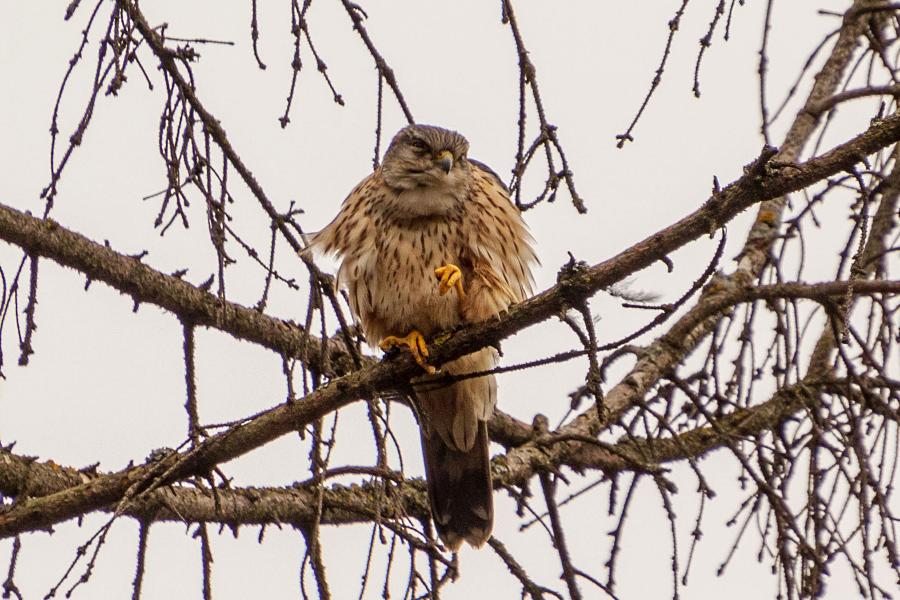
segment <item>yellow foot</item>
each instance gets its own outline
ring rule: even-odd
[[[435,275],[439,280],[439,291],[441,295],[446,294],[450,289],[455,287],[458,295],[460,299],[464,299],[466,295],[462,283],[462,274],[460,268],[453,264],[449,263],[434,270]]]
[[[434,374],[437,370],[432,366],[427,364],[425,360],[430,355],[424,338],[419,331],[412,329],[408,335],[402,338],[394,336],[388,336],[381,340],[379,346],[383,351],[387,351],[398,346],[405,346],[410,352],[415,360],[424,370],[430,374]]]

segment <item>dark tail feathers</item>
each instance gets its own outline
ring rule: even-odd
[[[449,549],[457,551],[464,541],[475,547],[481,547],[490,537],[493,523],[492,485],[490,471],[487,425],[485,421],[479,421],[477,435],[471,450],[463,452],[450,448],[436,432],[428,436],[423,432],[422,441],[431,511],[440,538]]]

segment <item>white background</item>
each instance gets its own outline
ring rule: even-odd
[[[697,208],[708,196],[714,174],[723,184],[736,178],[760,148],[757,68],[764,2],[736,6],[729,43],[723,43],[721,27],[703,61],[700,100],[690,94],[698,42],[707,28],[717,2],[692,3],[682,21],[662,85],[624,150],[616,149],[614,136],[624,131],[642,100],[661,56],[670,19],[680,2],[518,2],[517,15],[538,76],[550,123],[556,124],[590,213],[578,216],[565,195],[526,213],[543,265],[536,273],[538,290],[551,286],[568,253],[595,264]],[[143,460],[153,448],[179,446],[186,434],[181,328],[176,318],[148,305],[133,313],[131,300],[96,282],[85,293],[83,276],[42,260],[35,350],[30,367],[18,368],[14,327],[4,330],[5,376],[0,392],[0,439],[19,452],[77,467],[97,462],[110,471]],[[278,126],[289,84],[292,49],[289,3],[260,3],[260,52],[269,69],[260,71],[251,55],[249,2],[144,2],[150,24],[169,23],[168,35],[233,40],[234,46],[199,46],[202,59],[195,67],[199,98],[222,123],[232,143],[280,210],[293,200],[306,211],[300,222],[312,231],[328,222],[349,189],[372,169],[376,71],[340,3],[318,0],[308,13],[311,34],[347,107],[336,106],[307,49],[289,128]],[[471,153],[508,179],[516,148],[517,66],[510,30],[500,23],[499,2],[366,2],[368,31],[395,73],[417,120],[457,129],[470,139]],[[141,199],[164,188],[164,170],[155,148],[163,86],[154,59],[143,49],[153,92],[134,67],[118,98],[101,97],[88,133],[67,167],[52,218],[125,254],[149,250],[146,262],[165,273],[188,267],[187,280],[198,284],[216,270],[201,201],[192,204],[188,231],[176,225],[163,238],[152,226],[160,201]],[[37,195],[48,180],[49,123],[60,83],[92,6],[85,3],[68,24],[61,19],[67,2],[3,2],[0,13],[0,202],[40,214],[44,205]],[[275,405],[286,395],[278,356],[211,330],[197,334],[199,410],[204,424],[235,419]],[[704,533],[683,598],[759,598],[776,593],[768,562],[757,564],[758,538],[749,536],[723,577],[714,576],[735,534],[723,525],[739,502],[734,463],[717,454],[701,463],[719,496],[706,510]],[[243,528],[236,540],[229,529],[212,537],[214,598],[297,597],[303,544],[299,532],[270,528],[259,545],[256,528]],[[620,598],[670,597],[670,533],[653,484],[641,485],[624,534],[617,579]],[[777,106],[811,49],[840,21],[816,13],[818,8],[844,9],[846,2],[776,2],[769,57],[770,105]],[[143,598],[200,596],[200,545],[177,524],[152,527]],[[106,516],[94,515],[80,525],[69,522],[25,538],[16,580],[28,598],[43,596]],[[586,366],[575,362],[500,377],[500,407],[529,423],[537,411],[559,419]],[[576,565],[604,581],[609,544],[606,486],[561,510]],[[283,485],[306,478],[306,446],[292,434],[223,467],[241,485]],[[135,563],[136,525],[124,519],[114,527],[90,583],[75,592],[81,598],[129,598]],[[511,501],[498,493],[496,533],[539,582],[562,591],[559,562],[540,526],[521,534]],[[460,557],[462,577],[443,592],[446,598],[518,598],[519,586],[491,551],[464,549]],[[329,577],[335,598],[356,597],[370,528],[344,527],[322,531]],[[716,242],[705,238],[674,254],[674,274],[657,265],[641,273],[631,284],[671,301],[705,268]],[[108,8],[104,8],[61,106],[62,144],[82,113]],[[546,323],[505,342],[507,364],[574,347],[578,343],[559,323]],[[344,410],[334,464],[371,461],[371,437],[361,409]],[[268,222],[232,170],[235,226],[259,248],[267,248]],[[600,295],[593,301],[603,342],[625,335],[646,319],[646,313],[621,309],[619,301]],[[264,275],[232,244],[229,250],[242,261],[227,271],[228,299],[252,306],[259,298]],[[697,503],[692,477],[676,466],[679,551],[683,566]],[[421,473],[417,436],[409,414],[394,412],[409,474]],[[278,317],[302,319],[305,297],[279,288],[266,311]],[[826,597],[851,598],[857,588],[837,564]],[[726,260],[736,255],[752,214],[732,221]],[[824,145],[865,126],[867,111],[832,130]],[[281,245],[279,269],[305,283],[303,270]],[[386,132],[405,124],[386,88]],[[827,277],[834,263],[832,252],[810,266],[810,278]],[[3,245],[0,262],[9,278],[21,253]],[[384,548],[377,555],[369,597],[380,595]],[[401,560],[394,570],[394,597],[401,597],[406,575]],[[796,109],[772,129],[776,144]],[[12,542],[0,541],[0,564],[6,565]],[[544,174],[537,166],[529,188],[538,189]],[[585,597],[604,596],[583,582]]]

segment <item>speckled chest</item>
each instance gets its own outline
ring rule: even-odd
[[[435,268],[451,263],[463,267],[465,251],[462,214],[453,213],[436,217],[409,219],[382,218],[376,227],[375,255],[371,265],[367,284],[374,293],[372,309],[376,317],[382,320],[391,334],[406,334],[409,329],[417,329],[427,336],[460,323],[459,302],[455,290],[441,296],[438,289],[438,281],[434,273]]]

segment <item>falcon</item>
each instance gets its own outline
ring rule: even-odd
[[[490,168],[467,157],[469,142],[459,133],[435,126],[409,125],[397,133],[385,153],[382,164],[351,191],[334,220],[311,239],[313,247],[341,258],[337,281],[347,290],[352,310],[368,342],[386,351],[398,347],[409,351],[426,373],[412,380],[413,400],[419,421],[431,512],[440,538],[449,549],[457,552],[463,541],[480,548],[490,537],[494,520],[487,425],[496,403],[496,380],[491,374],[441,384],[433,366],[428,364],[428,340],[459,325],[491,319],[532,294],[531,265],[537,262],[531,237],[504,184]],[[491,346],[442,365],[442,373],[460,375],[491,370],[498,364],[498,352]]]

